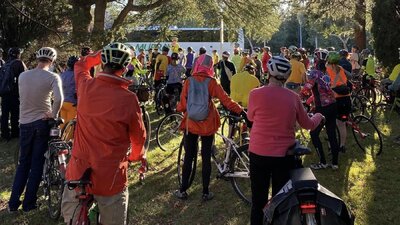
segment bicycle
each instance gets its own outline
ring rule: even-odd
[[[233,140],[240,146],[244,145],[244,144],[248,143],[249,132],[247,130],[247,126],[243,118],[237,115],[235,115],[230,112],[226,110],[222,109],[221,111],[220,109],[220,115],[222,116],[223,120],[221,127],[221,134]]]
[[[180,143],[175,141],[175,140],[181,133],[179,129],[183,116],[181,113],[172,113],[172,114],[165,116],[161,121],[156,130],[156,139],[157,143],[161,150],[166,151],[174,151],[178,149]]]
[[[61,132],[61,140],[65,141],[66,142],[72,146],[74,137],[75,128],[77,121],[76,116],[75,118],[68,122],[63,128]]]
[[[217,174],[217,179],[223,179],[231,182],[232,187],[237,195],[246,203],[251,204],[250,172],[250,163],[248,153],[248,144],[239,147],[236,142],[229,138],[217,133],[216,136],[222,138],[221,142],[214,141],[212,156],[213,161],[216,166],[218,175]],[[178,182],[181,185],[183,161],[185,152],[183,147],[184,139],[183,138],[179,148],[177,163]],[[197,156],[196,154],[192,166],[192,171],[189,178],[189,188],[195,177],[197,162]]]
[[[61,210],[61,201],[64,188],[64,184],[66,167],[69,157],[71,148],[69,144],[61,139],[60,140],[61,132],[59,125],[62,124],[62,119],[53,119],[48,121],[51,126],[50,133],[50,139],[48,143],[48,149],[45,154],[45,160],[43,168],[42,182],[44,193],[44,195],[48,205],[50,218],[57,220],[59,218]]]
[[[354,216],[346,205],[341,199],[324,187],[319,184],[318,181],[310,168],[298,168],[291,171],[290,179],[277,195],[272,198],[267,204],[264,209],[264,225],[286,224],[315,225],[327,224],[338,225],[354,225]]]

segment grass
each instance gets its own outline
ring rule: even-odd
[[[202,225],[217,224],[240,225],[249,224],[250,207],[243,203],[234,192],[229,181],[217,180],[214,166],[210,188],[216,195],[214,200],[205,203],[201,202],[201,186],[200,165],[194,182],[189,191],[189,198],[186,202],[175,199],[172,194],[178,185],[176,171],[176,165],[177,152],[163,152],[156,146],[155,139],[151,143],[151,149],[148,154],[150,169],[143,185],[139,184],[138,179],[137,166],[131,166],[129,189],[130,194],[129,205],[129,224],[148,225],[172,225],[187,224]],[[397,219],[400,214],[400,178],[399,174],[400,168],[400,155],[399,146],[393,142],[393,138],[400,133],[399,123],[400,119],[397,114],[392,117],[392,122],[388,124],[381,121],[378,125],[384,135],[384,149],[382,155],[374,157],[364,155],[356,144],[351,134],[348,135],[347,152],[340,155],[340,168],[336,171],[328,170],[314,172],[320,183],[343,199],[351,208],[356,216],[356,225],[387,225],[400,224]],[[1,224],[17,224],[48,225],[63,224],[62,220],[54,221],[47,216],[47,208],[44,201],[39,210],[28,213],[20,213],[16,215],[9,215],[6,208],[15,171],[13,157],[13,153],[17,147],[17,140],[0,144],[0,218]],[[155,135],[155,128],[161,118],[151,111],[153,134],[153,140]],[[305,158],[305,165],[318,161],[315,153]],[[171,141],[180,142],[176,139]]]

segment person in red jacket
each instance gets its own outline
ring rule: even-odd
[[[92,184],[89,189],[89,193],[93,194],[98,204],[101,216],[101,224],[116,225],[126,224],[128,201],[129,196],[127,182],[127,176],[128,162],[141,160],[145,162],[143,158],[144,150],[143,146],[145,141],[146,135],[138,100],[136,95],[128,90],[129,80],[121,77],[126,71],[126,67],[131,59],[129,48],[122,43],[111,43],[98,52],[85,57],[76,63],[74,69],[78,100],[77,111],[77,121],[71,158],[67,167],[66,180],[79,180],[88,167],[92,170],[90,178]],[[62,212],[65,222],[69,222],[71,218],[75,220],[79,213],[79,205],[75,190],[64,189],[62,204]],[[97,73],[95,78],[90,77],[90,68],[102,64],[103,72]],[[127,153],[130,146],[131,152]]]
[[[177,111],[184,112],[184,117],[180,126],[181,130],[185,130],[184,143],[185,154],[182,175],[182,184],[179,190],[174,191],[174,195],[180,199],[187,199],[188,195],[187,192],[192,163],[198,151],[197,143],[200,136],[202,142],[201,146],[202,164],[203,193],[202,198],[205,201],[212,199],[214,195],[212,192],[209,192],[209,186],[211,171],[211,151],[215,133],[217,132],[221,124],[219,114],[211,98],[218,98],[223,105],[229,110],[237,114],[241,114],[243,111],[239,104],[230,99],[229,97],[214,77],[213,61],[211,56],[204,54],[197,58],[196,62],[193,68],[193,79],[195,79],[199,82],[204,82],[207,78],[211,79],[208,85],[208,92],[210,96],[208,117],[202,121],[196,121],[189,119],[186,110],[188,92],[189,94],[190,79],[185,81]]]

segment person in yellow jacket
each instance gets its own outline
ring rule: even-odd
[[[249,50],[245,50],[242,52],[242,56],[239,68],[237,68],[237,72],[240,72],[244,70],[244,68],[247,64],[251,64],[252,66],[256,67],[256,64],[255,63],[251,58],[249,54]]]
[[[180,46],[178,42],[178,38],[177,37],[173,37],[172,39],[171,48],[172,53],[179,53],[179,50]]]
[[[241,59],[240,52],[238,48],[237,48],[235,49],[234,50],[234,55],[233,55],[231,60],[235,67],[235,69],[237,72],[239,68],[241,63]]]
[[[236,74],[231,78],[230,89],[231,91],[230,96],[234,101],[239,103],[242,107],[247,108],[248,104],[249,95],[251,91],[252,90],[260,86],[260,83],[258,79],[255,75],[255,67],[250,64],[249,64],[245,66],[244,71]]]

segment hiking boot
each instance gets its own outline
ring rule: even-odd
[[[329,166],[327,164],[319,163],[315,164],[311,164],[310,167],[311,169],[316,170],[325,169]]]
[[[203,194],[202,197],[203,202],[204,201],[208,201],[214,198],[214,193],[212,192],[207,193],[209,194]]]
[[[184,200],[186,200],[188,197],[188,195],[186,191],[182,192],[179,190],[177,190],[172,194],[179,199]]]

